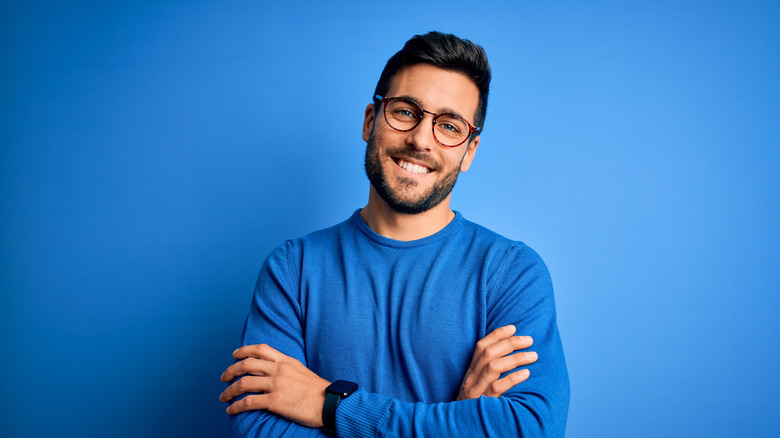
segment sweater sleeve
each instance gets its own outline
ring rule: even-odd
[[[302,314],[298,298],[298,285],[295,274],[295,268],[291,258],[292,242],[288,241],[270,254],[264,263],[259,274],[252,300],[249,313],[242,332],[241,345],[265,343],[308,366],[305,359],[302,329]],[[255,410],[229,416],[230,437],[325,437],[329,436],[321,429],[315,429],[306,427],[264,410]]]
[[[337,409],[336,426],[338,437],[402,437],[411,436],[492,437],[503,436],[526,437],[564,437],[569,401],[569,381],[560,338],[557,327],[552,284],[546,267],[539,256],[527,246],[520,244],[510,250],[505,260],[502,274],[488,297],[487,333],[506,324],[515,324],[518,334],[532,336],[535,342],[531,349],[539,354],[538,362],[526,367],[530,369],[530,378],[496,398],[481,397],[477,399],[432,404],[403,402],[377,394],[359,391],[343,401]]]

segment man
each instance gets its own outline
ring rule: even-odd
[[[233,382],[219,398],[229,403],[231,433],[237,436],[323,436],[328,432],[347,437],[476,436],[564,436],[569,397],[568,377],[557,327],[551,281],[540,256],[520,242],[511,241],[470,222],[449,208],[451,193],[459,172],[467,171],[475,157],[486,112],[490,72],[483,48],[451,35],[434,32],[413,38],[387,63],[376,88],[374,101],[366,108],[362,137],[367,142],[365,169],[371,183],[368,204],[341,224],[285,243],[269,255],[261,271],[239,349],[232,355],[239,360],[225,371],[221,380]],[[536,352],[527,351],[533,342]]]

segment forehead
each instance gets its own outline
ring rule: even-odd
[[[454,111],[473,122],[477,110],[479,99],[479,90],[472,80],[462,73],[444,69],[427,64],[420,63],[407,66],[397,72],[389,84],[387,95],[391,97],[404,96],[412,98],[427,110],[438,113]]]

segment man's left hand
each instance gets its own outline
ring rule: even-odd
[[[243,376],[230,385],[220,396],[220,401],[227,402],[243,394],[254,393],[232,403],[227,409],[228,414],[237,414],[244,411],[264,409],[275,413],[305,426],[316,428],[323,427],[322,414],[326,389],[331,383],[323,379],[307,368],[299,361],[280,352],[265,344],[243,346],[235,351],[232,356],[240,361],[227,368],[221,377],[221,381],[228,382],[239,376]]]

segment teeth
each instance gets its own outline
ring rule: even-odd
[[[427,174],[431,170],[425,167],[407,162],[403,160],[399,159],[398,162],[399,166],[408,171],[418,174]]]

